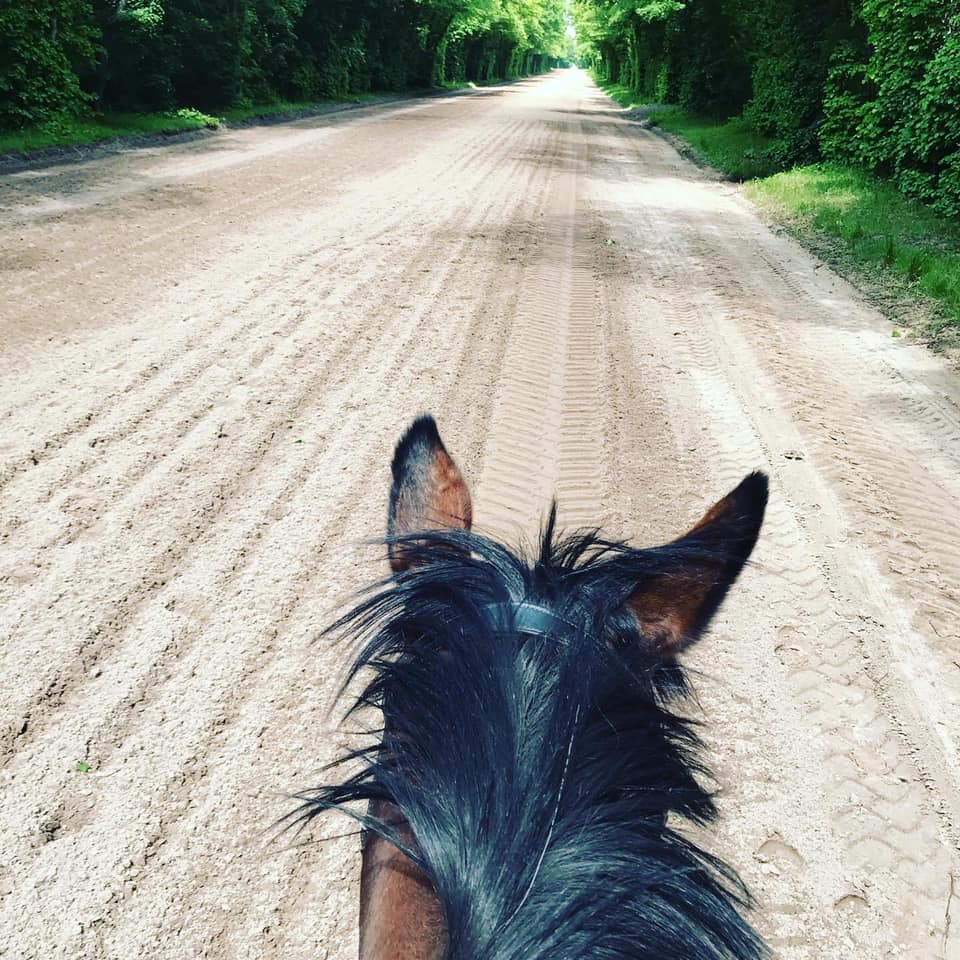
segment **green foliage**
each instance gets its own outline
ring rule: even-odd
[[[0,129],[15,130],[47,123],[72,124],[90,110],[168,111],[191,104],[208,111],[235,105],[252,108],[256,103],[339,98],[375,89],[410,89],[448,82],[487,82],[548,69],[568,53],[565,0],[40,0],[34,3],[7,3],[0,10]]]
[[[840,41],[842,33],[836,27],[849,19],[848,0],[736,0],[733,5],[738,35],[748,47],[751,95],[743,113],[753,128],[773,140],[768,159],[775,168],[782,169],[794,163],[808,162],[819,157],[817,131],[822,118],[823,90],[832,49]]]
[[[257,0],[246,5],[239,45],[239,90],[233,99],[234,103],[267,101],[274,98],[291,70],[291,65],[296,54],[296,25],[303,12],[306,0]]]
[[[853,167],[827,163],[797,168],[751,184],[747,194],[778,216],[831,237],[843,240],[849,255],[854,261],[882,268],[940,304],[952,322],[960,324],[960,228],[938,216],[926,206],[903,197],[894,186]]]
[[[434,59],[433,83],[468,82],[485,83],[543,71],[563,58],[567,51],[565,5],[559,0],[477,0],[448,5],[448,12],[453,14]]]
[[[13,128],[53,121],[57,116],[76,114],[86,105],[87,97],[80,85],[77,71],[92,63],[96,55],[97,32],[92,25],[92,12],[88,0],[35,0],[29,3],[6,2],[0,8],[0,128]]]
[[[94,143],[105,140],[156,134],[176,133],[220,126],[218,118],[191,108],[182,108],[175,111],[145,114],[118,114],[94,118],[77,118],[61,115],[43,124],[8,134],[0,134],[0,154],[23,153],[51,147],[61,147]]]
[[[652,23],[660,21],[665,21],[685,8],[685,4],[676,0],[648,0],[648,2],[640,4],[631,4],[633,13],[640,22],[647,23]]]
[[[575,0],[573,8],[577,29],[579,62],[607,81],[633,86],[640,98],[646,102],[668,100],[695,112],[725,117],[741,109],[749,93],[747,69],[726,0],[697,0],[685,3],[665,0],[637,5],[627,0]]]
[[[824,102],[825,120],[821,138],[824,154],[833,159],[853,161],[878,174],[892,177],[904,192],[932,205],[938,212],[951,217],[960,216],[960,8],[938,0],[863,0],[858,15],[859,39],[837,48],[829,73]]]
[[[739,113],[749,98],[751,91],[748,66],[744,58],[743,46],[724,0],[699,0],[688,5],[668,26],[661,69],[662,89],[657,91],[657,100],[678,104],[694,114],[723,119]]]
[[[220,119],[214,115],[207,114],[196,108],[181,108],[164,115],[178,121],[186,123],[192,126],[214,129],[220,127]]]

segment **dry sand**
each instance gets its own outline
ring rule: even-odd
[[[757,923],[783,959],[960,958],[960,758],[960,384],[945,362],[902,338],[829,269],[765,224],[735,187],[714,181],[616,110],[582,75],[574,71],[454,98],[405,102],[18,172],[0,180],[0,499],[0,955],[12,958],[351,958],[356,952],[357,840],[291,845],[264,832],[292,806],[283,792],[310,784],[341,741],[326,713],[346,655],[317,635],[353,591],[382,573],[378,553],[363,542],[382,533],[392,444],[416,412],[432,411],[474,487],[479,527],[511,537],[531,535],[555,492],[566,524],[593,523],[644,544],[675,536],[751,468],[770,471],[772,502],[755,560],[708,637],[690,656],[720,786],[722,822],[704,841],[739,869],[758,897]],[[332,821],[313,836],[342,832]]]

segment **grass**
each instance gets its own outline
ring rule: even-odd
[[[605,92],[609,96],[622,106],[630,109],[646,105],[636,101],[636,93],[628,86],[621,84],[610,83],[601,79],[594,75],[593,79]]]
[[[745,180],[768,175],[774,172],[776,168],[768,154],[773,142],[752,130],[742,117],[732,118],[724,122],[697,117],[678,107],[668,107],[651,113],[649,123],[685,140],[706,160],[732,178],[739,180]]]
[[[795,168],[749,184],[746,195],[776,218],[792,226],[802,240],[811,230],[840,241],[838,254],[845,259],[887,273],[911,289],[939,303],[950,323],[960,326],[960,225],[938,218],[930,209],[901,195],[892,185],[854,168],[825,163]]]
[[[143,114],[118,114],[83,119],[61,118],[39,126],[11,133],[0,133],[0,153],[25,153],[51,147],[69,147],[123,137],[177,132],[218,127],[219,119],[196,110],[186,108],[177,111]]]
[[[622,106],[632,110],[643,109],[649,123],[685,140],[699,156],[734,179],[743,180],[773,173],[776,168],[767,155],[773,141],[754,132],[742,118],[733,118],[725,122],[698,117],[676,106],[653,105],[637,101],[637,93],[627,85],[610,83],[594,76],[594,80],[613,99]]]
[[[218,128],[223,122],[238,122],[263,116],[278,116],[309,111],[331,104],[344,102],[359,103],[379,99],[375,94],[356,94],[337,99],[301,102],[275,101],[254,105],[237,106],[226,110],[221,117],[213,116],[191,108],[184,108],[174,111],[137,114],[112,114],[82,118],[60,118],[42,125],[10,133],[0,133],[0,154],[18,153],[27,154],[33,151],[54,147],[68,147],[91,144],[100,141],[135,136],[176,133],[193,130]]]
[[[325,99],[306,101],[294,101],[278,100],[256,104],[247,104],[226,109],[223,113],[223,119],[229,123],[264,117],[279,117],[289,114],[306,112],[335,104],[372,102],[383,98],[383,94],[364,93],[347,95],[334,99]]]

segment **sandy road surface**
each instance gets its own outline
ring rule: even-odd
[[[781,958],[960,958],[960,635],[960,391],[956,377],[924,349],[906,344],[835,275],[763,224],[734,188],[708,179],[657,138],[624,121],[579,73],[557,75],[457,98],[390,105],[9,176],[0,183],[0,332],[0,685],[0,955],[12,958],[350,958],[355,950],[356,844],[353,838],[297,847],[267,841],[262,832],[290,807],[281,792],[310,783],[337,743],[324,716],[344,652],[314,640],[338,602],[380,570],[364,540],[381,532],[392,442],[416,411],[433,410],[475,488],[478,523],[491,532],[530,533],[554,491],[567,523],[591,522],[646,543],[675,535],[751,467],[770,471],[773,499],[755,566],[692,658],[722,793],[722,823],[707,842],[739,868],[759,897],[758,923]]]

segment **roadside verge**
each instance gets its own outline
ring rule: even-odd
[[[737,184],[774,227],[782,228],[861,290],[870,301],[890,318],[892,337],[909,336],[923,341],[936,349],[960,356],[960,225],[938,216],[928,207],[903,196],[892,184],[853,167],[824,162],[777,171],[767,151],[769,141],[753,132],[740,117],[722,123],[692,116],[677,108],[633,104],[616,94],[614,98],[627,107],[623,116],[664,139],[681,154],[715,178]]]
[[[122,128],[126,118],[120,118],[119,124],[104,124],[102,134],[97,133],[91,123],[90,140],[72,144],[44,146],[30,149],[0,149],[0,175],[18,172],[27,169],[39,169],[56,164],[85,161],[141,148],[214,137],[227,130],[289,122],[381,105],[427,98],[463,95],[472,92],[473,88],[441,89],[393,94],[387,93],[367,96],[353,100],[305,105],[291,104],[280,110],[270,106],[228,111],[225,117],[208,116],[196,111],[179,111],[169,114],[169,123],[165,125],[160,114],[155,115],[158,129],[141,131],[131,122],[129,132],[109,132],[115,127]],[[180,114],[192,115],[185,119]]]

